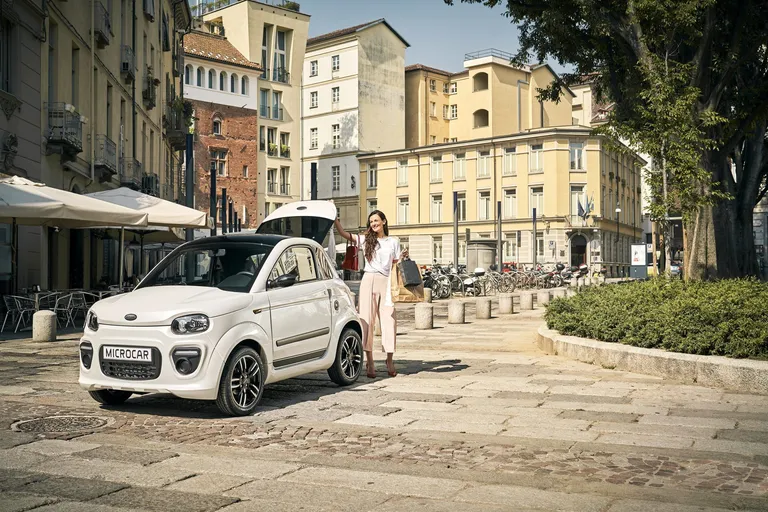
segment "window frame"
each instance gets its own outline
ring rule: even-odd
[[[309,149],[318,149],[318,128],[314,127],[313,126],[310,130],[309,138],[310,140],[310,145]]]
[[[310,61],[310,71],[309,76],[312,77],[318,76],[318,69],[319,69],[317,60],[313,60],[315,61]]]
[[[332,72],[336,72],[340,71],[340,55],[336,54],[338,55],[333,55],[331,58],[331,70]]]
[[[267,275],[267,287],[268,291],[277,290],[269,285],[272,281],[271,276],[277,266],[285,254],[296,249],[306,249],[312,259],[312,261],[315,277],[310,280],[298,280],[290,287],[292,288],[296,286],[320,281],[317,262],[314,254],[313,247],[308,245],[299,244],[288,247],[284,250],[277,259],[277,260]]]
[[[485,221],[492,220],[492,215],[493,211],[491,201],[491,190],[478,190],[478,201],[477,205],[478,209],[478,221]],[[483,204],[483,198],[487,193],[487,210],[484,215],[481,209]]]

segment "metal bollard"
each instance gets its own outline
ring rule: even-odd
[[[499,314],[514,314],[514,306],[513,295],[509,293],[503,293],[499,295]]]
[[[448,324],[461,324],[465,323],[465,303],[460,300],[450,300],[448,307]]]
[[[433,317],[434,305],[427,303],[417,303],[415,306],[415,328],[419,330],[428,330],[434,327]]]
[[[521,293],[520,298],[520,311],[528,311],[533,310],[533,292],[526,291]]]
[[[476,317],[478,320],[491,318],[491,308],[492,304],[490,298],[476,298]]]
[[[550,303],[550,291],[548,290],[539,290],[537,293],[537,305],[542,307]]]

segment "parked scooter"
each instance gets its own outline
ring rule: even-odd
[[[464,294],[467,296],[480,296],[483,292],[483,285],[482,281],[485,274],[485,269],[478,267],[473,272],[472,276],[464,280],[463,284],[464,286]]]

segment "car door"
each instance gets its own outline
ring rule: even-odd
[[[272,328],[272,338],[275,368],[280,368],[319,358],[323,355],[329,344],[331,329],[331,311],[329,293],[325,281],[320,278],[313,251],[309,246],[293,245],[284,251],[271,271],[269,277],[267,294],[269,299]]]

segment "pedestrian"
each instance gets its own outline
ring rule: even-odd
[[[389,376],[393,377],[397,375],[393,359],[396,343],[396,323],[395,310],[391,295],[390,276],[393,265],[400,259],[408,256],[407,249],[401,251],[399,239],[389,236],[389,228],[386,216],[378,209],[369,214],[365,232],[361,235],[353,235],[344,230],[338,218],[335,221],[335,227],[340,236],[355,244],[362,254],[365,265],[359,292],[359,312],[363,326],[363,347],[366,354],[367,376],[372,379],[376,376],[373,355],[374,328],[377,316],[380,323],[382,335],[382,349],[386,354],[386,364]]]

